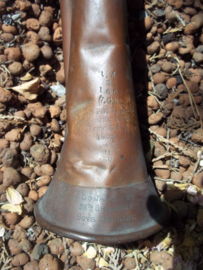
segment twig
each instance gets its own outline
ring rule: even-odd
[[[133,250],[133,254],[136,262],[136,270],[140,270],[139,264],[137,256],[137,254],[136,249],[134,252]]]
[[[174,182],[172,183],[176,182],[180,183],[184,183],[185,181],[178,180],[170,179],[165,179],[158,177],[155,176],[154,178],[155,180],[159,180],[165,182]]]
[[[168,169],[170,168],[166,165],[163,165],[159,166],[152,166],[153,169]]]
[[[152,62],[154,59],[165,57],[164,56],[166,55],[164,53],[157,55],[155,54],[148,60]]]
[[[48,138],[44,139],[38,139],[42,144],[43,142],[43,144],[54,136],[53,132]]]
[[[180,140],[185,142],[186,144],[190,144],[194,146],[197,145],[197,144],[189,140],[182,138],[180,138]]]
[[[25,121],[25,118],[20,117],[16,116],[13,116],[0,114],[0,119],[15,119]]]
[[[5,270],[6,269],[6,265],[14,258],[7,257],[5,262],[2,268],[1,269],[1,270]]]
[[[149,59],[149,61],[154,61],[152,60],[156,57],[156,53],[154,53]]]
[[[155,19],[156,23],[157,21],[156,20],[157,18],[158,17],[149,10],[146,11]]]
[[[171,157],[174,155],[171,153],[167,152],[162,155],[158,157],[153,159],[152,162],[159,161],[157,160],[164,159],[166,157]]]
[[[147,93],[151,96],[153,96],[155,100],[156,100],[160,107],[161,110],[163,106],[163,103],[158,100],[157,96],[160,98],[158,95],[159,94],[157,94],[153,92],[148,91],[150,92]]]
[[[157,0],[153,0],[151,4],[150,2],[150,4],[147,8],[147,11],[149,11],[149,9],[150,9],[157,5],[158,3],[158,1]]]
[[[149,66],[150,65],[147,65],[150,75],[150,80],[152,84],[153,91],[156,92],[155,85],[154,87],[154,82],[152,72]]]
[[[4,122],[9,123],[16,125],[27,124],[42,124],[37,120],[33,119],[29,120],[27,120],[24,118],[16,116],[10,115],[6,115],[0,114],[0,122]]]
[[[168,128],[167,131],[167,141],[168,139],[166,147],[167,152],[169,152],[169,140],[170,132],[170,128]]]
[[[32,72],[35,68],[36,67],[32,67],[31,69],[26,72],[28,73]]]
[[[184,84],[188,92],[190,100],[191,106],[192,107],[195,118],[197,119],[193,106],[195,107],[197,115],[199,116],[201,124],[201,128],[202,126],[202,118],[199,111],[193,96],[188,86],[185,81],[180,68],[180,62],[178,58],[176,57],[173,58],[177,61],[179,69],[179,73]]]
[[[183,19],[176,13],[176,18],[180,21],[184,28],[186,25]]]
[[[65,252],[65,261],[64,266],[65,268],[63,269],[68,270],[70,266],[69,264],[69,260],[68,256],[69,250],[68,251],[67,246],[65,238],[64,237],[62,238]]]
[[[189,129],[197,128],[202,125],[201,124],[199,121],[197,121],[192,124],[184,124],[180,125],[176,124],[177,125],[167,124],[167,127],[169,127],[173,129],[177,129],[181,130],[186,131]]]
[[[180,93],[184,92],[184,89],[182,89],[177,92],[173,94],[175,95],[172,96],[174,100]],[[171,77],[173,75],[172,73]]]
[[[175,28],[171,29],[171,27],[170,27],[162,34],[173,33],[178,31],[182,31],[183,29],[183,27]]]
[[[189,176],[188,182],[191,183],[194,175],[199,165],[201,158],[201,156],[203,152],[203,147],[200,148],[202,149],[200,149],[198,158],[194,167],[193,174],[192,172],[191,176]]]
[[[203,171],[203,167],[202,167],[193,175],[196,175]]]
[[[23,35],[25,31],[24,29],[22,32],[22,33],[17,36],[12,40],[4,44],[5,45],[0,46],[0,50],[2,50],[4,48],[8,45],[12,43],[17,40],[18,37]]]
[[[166,139],[162,136],[153,131],[150,128],[148,129],[150,133],[154,134],[160,142],[167,144],[167,143],[171,145],[175,148],[181,152],[185,155],[191,158],[196,159],[198,159],[194,156],[190,156],[192,155],[188,154],[186,149],[182,147],[179,146],[171,141]]]
[[[0,65],[5,65],[10,64],[14,62],[14,60],[10,60],[8,61],[4,61],[0,63]]]
[[[109,268],[110,267],[114,270],[120,270],[122,268],[122,264],[118,266],[117,266],[120,256],[120,249],[116,249],[115,253],[111,255],[111,256],[107,254],[107,255],[109,258],[113,263],[114,264],[109,264]]]

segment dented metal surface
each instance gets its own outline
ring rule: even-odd
[[[162,204],[148,175],[145,164],[138,125],[129,54],[127,42],[126,8],[124,0],[62,0],[61,5],[63,32],[63,41],[67,96],[67,117],[68,131],[54,177],[47,192],[39,201],[35,210],[37,221],[42,227],[64,236],[81,240],[104,243],[116,243],[127,242],[147,237],[160,229],[167,218],[168,214],[167,208]]]

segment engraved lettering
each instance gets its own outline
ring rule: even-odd
[[[126,195],[126,200],[133,200],[134,199],[134,195]]]
[[[85,202],[79,205],[79,208],[82,209],[85,207],[86,207],[93,210],[93,204],[89,203],[90,201],[94,202],[105,201],[114,202],[125,201],[129,202],[129,200],[133,201],[135,198],[136,197],[132,194],[128,194],[124,196],[105,197],[97,195],[89,194],[83,192],[82,194],[81,192],[81,199],[84,201],[86,201],[86,204]],[[132,204],[124,204],[117,209],[120,210],[124,211],[134,209],[134,207],[137,205],[134,203],[130,203]],[[105,153],[107,157],[111,155],[111,150],[104,150],[104,154]],[[102,146],[104,146],[108,147],[110,145],[106,144]],[[98,210],[99,204],[98,206],[97,204],[97,212]],[[112,207],[114,207],[113,205]],[[84,206],[85,205],[87,206]]]
[[[114,102],[114,104],[118,104],[118,99],[115,99]]]
[[[113,139],[112,140],[115,138],[115,135],[111,134],[105,134],[101,133],[101,135],[96,134],[98,135],[96,135],[97,140]]]
[[[108,98],[107,100],[107,104],[111,104],[112,102],[112,98]]]
[[[99,205],[96,205],[95,207],[95,211],[99,211]]]
[[[94,127],[93,130],[96,131],[101,131],[101,132],[105,130],[106,128],[106,126],[102,127]]]
[[[95,222],[96,221],[95,217],[86,216],[82,215],[79,213],[77,215],[77,220],[80,220],[90,222]]]
[[[104,99],[105,98],[101,95],[100,95],[99,99],[99,103],[100,107],[102,103]]]
[[[107,114],[108,116],[109,112],[109,109],[108,108],[106,109],[98,109],[96,110],[96,114]]]
[[[121,222],[126,221],[124,222],[129,221],[131,221],[136,220],[136,216],[134,215],[130,215],[118,217],[117,218],[107,217],[103,215],[100,220],[103,222]]]

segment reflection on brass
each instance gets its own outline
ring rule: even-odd
[[[131,70],[129,48],[127,42],[127,14],[124,0],[61,0],[61,6],[63,33],[63,45],[65,66],[67,97],[67,130],[63,147],[54,177],[45,195],[38,201],[35,211],[37,221],[40,226],[63,236],[84,241],[104,243],[116,243],[127,242],[144,238],[160,230],[168,215],[168,210],[159,198],[152,182],[147,172],[142,148],[138,123]]]

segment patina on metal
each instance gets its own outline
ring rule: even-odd
[[[38,224],[44,228],[63,236],[84,241],[103,243],[109,244],[127,242],[144,238],[160,230],[168,215],[168,210],[159,198],[152,182],[147,172],[142,147],[137,119],[129,50],[127,42],[127,19],[126,4],[124,0],[61,0],[61,6],[63,33],[63,42],[67,96],[67,130],[63,147],[54,177],[45,195],[38,201],[35,211]]]

